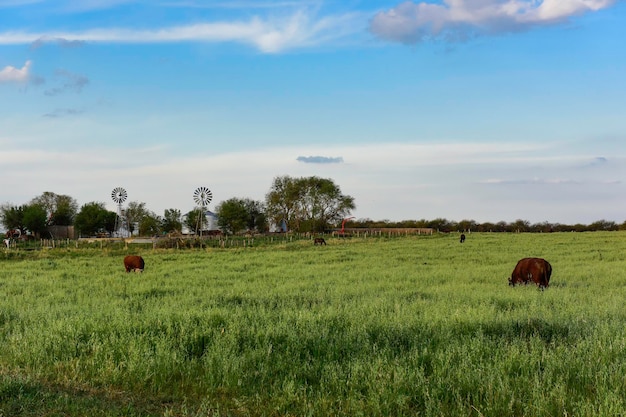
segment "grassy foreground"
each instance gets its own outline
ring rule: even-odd
[[[142,250],[147,269],[143,274],[125,274],[122,263],[124,251],[57,249],[30,253],[0,252],[0,416],[523,416],[624,416],[626,410],[626,234],[621,232],[573,234],[471,234],[463,245],[455,235],[342,240],[327,238],[328,246],[313,246],[312,242],[298,241],[269,247],[183,251]],[[550,288],[542,292],[531,286],[510,288],[506,281],[518,259],[527,256],[546,257],[554,267]]]

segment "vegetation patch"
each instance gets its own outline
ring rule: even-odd
[[[78,416],[219,416],[316,415],[421,416],[622,415],[626,409],[624,402],[626,357],[623,302],[626,292],[626,235],[620,232],[572,233],[531,234],[473,233],[461,245],[456,234],[342,239],[327,236],[328,247],[314,246],[310,240],[284,241],[258,246],[180,250],[144,248],[137,252],[147,261],[144,274],[125,274],[122,262],[126,248],[58,248],[36,251],[5,250],[0,259],[3,273],[0,283],[0,415],[23,416],[55,415]],[[518,259],[530,256],[547,258],[554,268],[549,288],[540,292],[535,285],[509,287],[507,281]]]

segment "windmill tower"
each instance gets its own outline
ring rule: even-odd
[[[206,208],[212,199],[212,192],[206,187],[200,187],[195,190],[194,195],[194,201],[199,207],[200,212],[196,222],[196,231],[200,229],[200,236],[202,236],[203,224],[206,214]]]
[[[117,213],[113,233],[114,236],[121,237],[122,235],[118,230],[124,226],[123,217],[122,204],[127,198],[127,193],[125,189],[121,187],[117,187],[112,191],[111,195],[112,199],[117,205]]]

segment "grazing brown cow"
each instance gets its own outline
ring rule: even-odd
[[[125,269],[127,273],[131,271],[139,272],[143,272],[145,263],[144,264],[144,259],[140,256],[133,255],[129,255],[124,258],[124,263]]]
[[[549,262],[540,258],[524,258],[519,260],[509,279],[509,285],[514,286],[519,283],[528,284],[529,282],[533,282],[542,290],[548,287],[550,278],[552,272],[552,268]]]
[[[314,241],[314,245],[326,245],[325,239],[323,238],[315,238]]]

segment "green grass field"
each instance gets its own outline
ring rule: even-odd
[[[465,244],[458,243],[458,235],[412,236],[397,238],[327,239],[328,246],[316,246],[305,240],[256,247],[176,251],[140,249],[147,265],[144,274],[125,274],[122,262],[126,250],[68,249],[0,253],[0,416],[550,416],[622,416],[626,414],[626,233],[622,232],[538,234],[470,234]],[[506,281],[518,259],[529,256],[545,257],[554,266],[550,287],[542,293],[533,286],[509,288]]]

